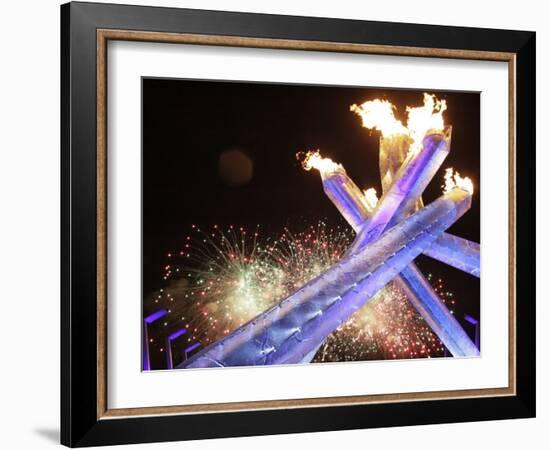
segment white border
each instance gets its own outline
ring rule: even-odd
[[[296,51],[110,41],[108,45],[108,279],[108,408],[121,408],[267,400],[504,387],[508,384],[508,71],[506,63],[496,62]],[[481,358],[416,360],[304,365],[271,367],[168,371],[142,373],[140,369],[141,303],[141,246],[140,233],[141,213],[140,182],[141,76],[242,80],[259,81],[477,91],[481,91],[481,230],[482,252],[481,305],[483,354]]]

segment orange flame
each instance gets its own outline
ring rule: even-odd
[[[438,100],[435,96],[424,93],[424,106],[415,108],[407,107],[408,118],[407,127],[410,136],[413,140],[412,146],[413,151],[417,150],[421,147],[423,138],[429,130],[443,131],[444,127],[444,121],[442,115],[447,108],[446,100]]]
[[[452,168],[447,168],[445,172],[444,179],[445,184],[442,187],[444,193],[448,193],[453,189],[457,187],[466,191],[473,195],[474,190],[473,183],[471,179],[467,177],[461,177],[459,173]]]
[[[377,194],[376,189],[372,188],[369,188],[363,191],[364,195],[364,204],[367,209],[369,213],[374,211],[377,205],[379,199],[378,198]]]
[[[326,174],[340,170],[343,170],[343,165],[333,162],[331,159],[322,157],[319,150],[314,151],[309,151],[304,154],[303,152],[300,152],[296,155],[298,159],[302,159],[302,165],[304,169],[308,171],[314,168],[318,170],[322,174]]]
[[[408,130],[400,121],[396,119],[394,114],[395,106],[390,102],[386,100],[374,99],[376,100],[364,102],[360,107],[355,104],[350,107],[351,111],[359,115],[362,119],[363,127],[370,129],[376,129],[380,131],[384,137],[387,137],[398,134],[408,134]]]
[[[423,106],[417,107],[406,107],[408,117],[407,122],[407,127],[403,126],[402,122],[396,119],[394,113],[395,107],[390,101],[377,99],[363,103],[361,106],[355,104],[350,107],[351,111],[356,113],[361,117],[363,126],[369,129],[375,129],[381,131],[383,137],[388,137],[401,134],[410,137],[413,142],[410,147],[410,152],[417,152],[422,146],[422,141],[424,137],[429,130],[443,131],[444,127],[443,113],[447,108],[446,101],[437,99],[434,95],[424,93],[423,102]]]

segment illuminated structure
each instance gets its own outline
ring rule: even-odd
[[[307,284],[272,308],[236,330],[226,337],[202,350],[180,366],[188,368],[238,366],[299,363],[316,350],[326,337],[406,267],[446,229],[450,226],[470,208],[471,194],[457,187],[394,227],[370,245],[346,256],[337,264]]]
[[[383,196],[378,205],[365,205],[365,198],[359,189],[340,166],[325,165],[320,168],[321,175],[325,192],[346,219],[353,218],[349,223],[357,231],[362,233],[352,246],[350,251],[364,247],[377,238],[385,228],[380,229],[380,223],[389,223],[386,219],[380,220],[377,216],[381,211],[385,218],[393,204],[392,217],[400,217],[420,207],[422,203],[420,196],[448,154],[450,143],[450,129],[443,133],[433,133],[426,136],[423,141],[423,150],[417,154],[409,154],[408,159],[399,167],[399,155],[405,157],[406,153],[400,150],[409,148],[406,138],[394,137],[388,140],[382,138],[380,148],[387,150],[380,155],[380,168],[384,187],[387,194]],[[453,356],[475,356],[479,354],[478,349],[470,339],[458,322],[442,302],[413,262],[394,279],[396,283],[407,296],[415,308]],[[433,252],[440,260],[445,257],[461,262],[460,253],[450,250],[446,242],[467,241],[445,233],[436,240],[430,249],[436,247],[439,251]],[[468,253],[469,266],[475,266],[476,258]],[[477,262],[477,276],[479,276],[479,252]],[[391,183],[395,177],[400,183]],[[388,199],[391,199],[390,207],[386,206]],[[395,145],[396,151],[388,150]],[[392,160],[388,162],[391,154]]]
[[[185,328],[181,328],[173,332],[166,337],[165,345],[166,349],[166,355],[167,363],[166,365],[168,369],[173,369],[173,359],[172,346],[172,342],[185,335],[189,331]]]
[[[364,195],[348,176],[342,166],[320,156],[319,152],[309,152],[303,164],[308,170],[314,167],[320,171],[325,192],[358,235],[354,242],[339,262],[274,306],[220,340],[208,346],[177,367],[182,368],[241,366],[309,362],[325,339],[390,281],[394,280],[434,332],[454,356],[478,356],[479,351],[413,263],[414,258],[423,253],[479,277],[479,246],[443,232],[470,208],[473,187],[470,181],[448,171],[444,195],[425,207],[420,196],[441,165],[450,150],[450,129],[443,126],[441,114],[444,109],[441,105],[434,115],[433,98],[431,108],[409,109],[409,122],[420,123],[416,128],[405,128],[391,116],[389,122],[377,121],[384,126],[374,128],[382,130],[380,168],[384,196],[378,201]],[[372,110],[388,119],[388,108],[384,102],[374,101],[351,109],[362,115],[364,124],[369,127]]]
[[[151,370],[150,358],[149,351],[149,325],[155,322],[167,314],[167,310],[163,308],[147,316],[143,320],[143,353],[142,357],[143,361],[142,364],[142,368],[144,371]]]
[[[480,276],[480,248],[479,244],[444,232],[441,237],[428,249],[423,253],[426,255],[479,278]]]

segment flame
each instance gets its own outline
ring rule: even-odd
[[[463,189],[473,195],[474,190],[473,183],[471,179],[467,177],[461,177],[459,173],[452,168],[447,168],[445,172],[444,179],[445,183],[442,187],[444,193],[448,193],[453,189],[457,187]]]
[[[333,162],[331,159],[322,157],[319,150],[309,151],[305,153],[301,152],[297,153],[296,155],[299,160],[302,159],[302,165],[304,169],[308,171],[314,168],[318,170],[321,174],[325,174],[333,172],[340,170],[343,170],[343,165]]]
[[[402,122],[396,119],[394,113],[395,107],[390,101],[377,99],[363,103],[361,106],[355,104],[350,107],[351,111],[359,115],[365,128],[379,130],[385,138],[397,135],[405,135],[410,137],[413,141],[410,147],[410,152],[417,152],[422,146],[422,141],[424,137],[429,130],[435,130],[442,131],[445,125],[442,114],[447,109],[446,100],[439,100],[433,95],[424,93],[423,102],[423,106],[417,107],[411,107],[407,106],[406,110],[408,115],[407,126],[403,126]]]
[[[417,148],[421,147],[422,141],[427,132],[431,129],[441,131],[444,129],[444,121],[442,115],[447,108],[446,100],[438,100],[435,96],[424,93],[424,106],[414,108],[408,107],[406,108],[408,115],[407,128],[409,132],[409,136],[413,139],[413,144],[411,147]]]
[[[390,102],[386,100],[374,99],[376,100],[364,102],[360,107],[355,104],[350,107],[350,110],[360,116],[364,127],[370,129],[376,129],[380,131],[384,137],[387,137],[398,134],[408,134],[408,130],[403,126],[402,122],[396,119],[394,114],[395,106]]]
[[[373,212],[375,209],[377,205],[379,199],[378,198],[376,189],[372,188],[369,188],[363,191],[364,195],[364,203],[368,211],[369,212]]]

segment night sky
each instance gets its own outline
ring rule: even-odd
[[[381,194],[378,163],[379,133],[363,128],[359,117],[349,111],[350,105],[380,98],[389,100],[397,107],[396,116],[406,124],[405,106],[421,106],[423,91],[345,87],[159,79],[145,78],[143,82],[143,174],[143,290],[145,315],[156,310],[151,298],[163,285],[162,275],[167,253],[179,247],[192,224],[205,227],[217,224],[222,226],[230,224],[252,228],[260,223],[263,233],[275,232],[286,226],[297,229],[322,219],[330,225],[346,225],[339,213],[324,193],[318,173],[304,171],[295,156],[297,152],[319,148],[322,155],[342,164],[349,175],[360,188],[374,187]],[[480,101],[478,93],[427,91],[448,102],[444,122],[453,126],[451,152],[423,195],[426,204],[441,195],[444,169],[450,166],[473,180],[475,189],[472,207],[448,232],[478,242],[480,238],[479,191],[480,163]],[[415,260],[422,271],[444,279],[448,289],[454,292],[457,299],[456,316],[461,319],[465,312],[479,318],[479,279],[423,256]]]

